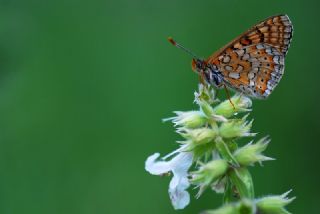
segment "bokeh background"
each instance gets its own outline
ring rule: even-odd
[[[257,166],[251,169],[255,184],[256,195],[281,194],[293,188],[291,195],[298,198],[287,208],[294,213],[319,213],[319,162],[320,105],[319,98],[320,80],[319,39],[320,1],[285,0],[281,1],[229,0],[172,1],[128,0],[109,1],[103,0],[60,0],[54,1],[32,0],[0,0],[0,213],[7,214],[51,214],[162,213],[198,213],[204,209],[215,208],[221,204],[221,195],[208,191],[198,200],[193,198],[190,205],[183,211],[174,211],[170,203],[167,190],[170,179],[149,175],[144,169],[144,160],[151,154],[157,151],[164,155],[177,147],[175,141],[180,139],[170,123],[162,123],[161,119],[173,115],[172,110],[194,110],[193,93],[197,88],[198,78],[191,70],[189,56],[169,44],[165,38],[172,36],[201,56],[207,56],[253,25],[269,16],[280,13],[287,13],[293,22],[295,30],[291,47],[286,60],[286,72],[280,84],[267,101],[255,100],[251,117],[255,119],[253,130],[260,133],[260,137],[270,135],[272,139],[266,154],[278,160],[265,163],[263,167]]]

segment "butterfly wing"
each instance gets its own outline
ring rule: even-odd
[[[278,15],[269,18],[259,23],[226,45],[207,59],[207,63],[214,64],[222,74],[224,78],[224,83],[231,88],[257,98],[265,98],[269,96],[282,77],[284,70],[284,60],[288,50],[291,40],[293,31],[293,27],[289,18],[287,15]]]

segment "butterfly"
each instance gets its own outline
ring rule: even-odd
[[[251,97],[263,99],[270,95],[281,79],[284,73],[285,63],[284,63],[291,41],[293,33],[293,27],[288,15],[277,15],[268,18],[254,26],[236,38],[206,59],[202,59],[198,57],[189,50],[178,43],[171,38],[167,39],[175,46],[184,50],[193,56],[192,63],[192,69],[199,74],[202,80],[208,84],[217,87],[215,88],[227,87]]]

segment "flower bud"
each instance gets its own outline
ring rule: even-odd
[[[275,160],[272,158],[268,157],[261,154],[267,147],[267,146],[270,141],[265,138],[263,138],[260,140],[255,144],[250,143],[240,148],[233,153],[235,154],[233,154],[237,161],[240,165],[245,166],[252,165],[257,162],[261,163],[262,161]]]
[[[211,116],[214,115],[214,111],[212,107],[208,102],[202,100],[198,100],[196,101],[198,105],[199,105],[202,112],[209,118],[213,117]]]
[[[175,125],[176,126],[181,126],[187,128],[197,128],[203,126],[207,121],[207,119],[204,114],[200,111],[190,111],[184,112],[180,111],[176,111],[174,112],[177,116],[169,118],[162,120],[165,121],[172,120],[172,121]]]
[[[250,107],[252,106],[252,102],[248,97],[241,95],[236,95],[231,98],[232,105],[229,100],[227,100],[221,103],[215,107],[213,111],[214,111],[215,114],[221,115],[227,118],[232,116],[237,113],[246,112],[251,111]]]
[[[213,140],[217,133],[217,131],[213,129],[207,128],[200,128],[196,129],[178,129],[178,131],[177,131],[180,135],[189,140],[196,145],[199,145],[208,143]]]
[[[223,206],[217,209],[203,212],[203,214],[243,214],[241,213],[250,214],[255,213],[254,211],[255,209],[254,204],[251,200],[245,199],[243,199],[243,200],[237,203],[230,203]]]
[[[228,162],[222,159],[218,159],[209,162],[204,165],[201,166],[199,170],[193,173],[193,177],[191,181],[193,184],[197,185],[201,188],[200,189],[198,193],[198,197],[200,196],[205,189],[207,187],[212,183],[222,177],[226,172],[228,168]]]
[[[208,88],[211,86],[205,86],[201,84],[199,84],[199,93],[195,92],[195,102],[199,105],[202,112],[209,118],[214,114],[213,109],[211,105],[213,103],[216,101],[215,98],[215,90],[214,92],[213,88]]]
[[[233,204],[229,204],[225,205],[220,208],[214,210],[210,210],[202,212],[201,214],[238,214],[237,209]]]
[[[207,85],[205,87],[203,84],[199,84],[199,92],[195,92],[195,102],[197,102],[199,100],[203,100],[211,104],[217,101],[215,98],[216,93],[215,92],[214,88]]]
[[[287,197],[287,195],[292,191],[289,191],[279,196],[268,196],[257,200],[256,203],[257,208],[259,213],[272,214],[289,214],[289,213],[285,208],[285,206],[292,202],[295,198],[296,197],[290,198]]]
[[[220,136],[224,138],[234,138],[241,137],[252,136],[256,135],[254,133],[250,133],[250,131],[252,124],[253,120],[249,122],[246,121],[246,116],[241,119],[238,119],[228,120],[228,122],[222,123],[219,129],[220,133]]]

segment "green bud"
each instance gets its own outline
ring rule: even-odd
[[[199,105],[202,112],[209,118],[211,118],[214,113],[212,106],[207,102],[202,100],[198,100],[196,101],[198,105]]]
[[[187,128],[197,128],[202,126],[206,124],[207,120],[207,119],[203,113],[199,111],[190,111],[184,112],[180,111],[176,111],[174,112],[177,116],[169,118],[162,120],[165,121],[172,120],[172,121],[175,125],[176,126],[181,126]]]
[[[209,118],[214,114],[213,109],[211,105],[211,104],[215,102],[215,91],[211,88],[205,86],[201,84],[199,84],[199,93],[195,92],[195,102],[199,105],[202,112]]]
[[[207,128],[189,129],[184,129],[182,128],[177,130],[178,133],[185,138],[192,141],[195,145],[199,145],[208,143],[212,141],[214,139],[217,134],[217,132],[213,129]]]
[[[209,210],[202,213],[204,214],[254,214],[258,213],[269,214],[291,214],[285,208],[285,206],[292,202],[295,198],[287,198],[287,194],[288,195],[290,191],[280,196],[270,196],[255,200],[243,199],[241,201],[234,203],[229,203],[219,208],[214,210]]]
[[[261,163],[262,161],[275,160],[272,158],[268,157],[261,154],[267,147],[267,146],[270,141],[271,140],[267,140],[267,138],[263,138],[254,144],[250,143],[242,147],[235,151],[233,155],[237,161],[240,165],[245,166],[252,165],[257,162]]]
[[[256,134],[254,133],[250,133],[250,130],[252,126],[253,120],[252,120],[249,122],[246,121],[246,117],[248,116],[246,116],[241,119],[238,119],[228,120],[228,122],[222,123],[219,129],[220,133],[220,136],[224,138],[233,138],[250,136],[254,136]]]
[[[209,185],[223,176],[226,172],[228,168],[228,162],[222,159],[218,159],[209,162],[204,165],[201,166],[199,170],[193,173],[193,177],[191,181],[193,184],[197,185],[201,188],[200,189],[198,193],[198,198],[202,193]]]
[[[237,209],[239,214],[255,214],[255,207],[253,202],[251,201],[253,200],[244,199],[239,203],[237,205]]]
[[[204,214],[254,214],[255,209],[254,204],[251,200],[250,200],[245,199],[237,203],[230,203],[223,206],[215,210],[209,210],[202,213]]]
[[[222,206],[222,207],[215,210],[211,210],[205,211],[202,213],[200,214],[239,214],[238,210],[237,209],[233,204],[229,204]]]
[[[227,118],[228,118],[238,113],[251,111],[250,107],[252,106],[252,102],[248,97],[241,95],[236,95],[231,98],[232,105],[229,100],[227,100],[221,103],[215,107],[213,111],[214,111],[215,114],[221,115]]]
[[[207,103],[212,104],[217,101],[215,98],[216,93],[215,92],[214,88],[210,86],[204,86],[203,84],[199,84],[199,93],[195,92],[195,102],[198,102],[200,100],[206,101]]]
[[[296,197],[290,198],[287,197],[287,195],[292,191],[289,191],[279,196],[268,196],[257,200],[256,203],[257,208],[259,212],[259,213],[270,214],[291,214],[285,208],[285,206],[292,202],[295,198]]]

